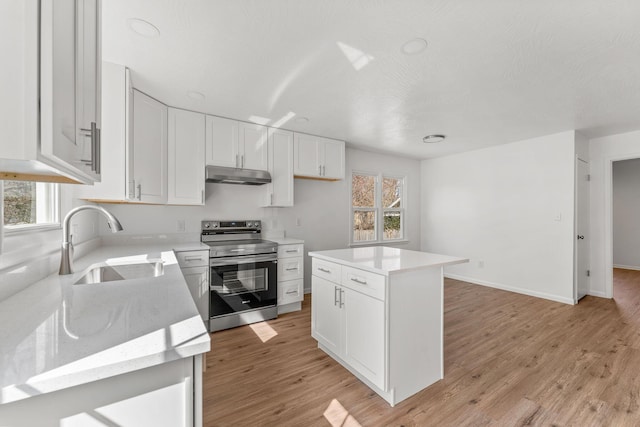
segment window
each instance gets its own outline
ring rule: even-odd
[[[3,205],[3,224],[6,231],[14,231],[59,225],[59,187],[57,184],[23,181],[3,181]]]
[[[366,173],[354,172],[352,176],[352,227],[351,240],[352,244],[367,243],[377,243],[404,239],[403,221],[404,211],[404,177],[390,176]]]

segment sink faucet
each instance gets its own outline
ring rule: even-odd
[[[78,212],[84,210],[95,210],[101,212],[107,219],[107,223],[112,233],[115,233],[124,230],[118,219],[105,209],[98,206],[88,205],[84,205],[75,208],[68,212],[63,221],[63,239],[61,249],[61,260],[59,272],[60,275],[67,275],[73,272],[72,266],[73,262],[73,246],[71,241],[70,222],[71,218]]]

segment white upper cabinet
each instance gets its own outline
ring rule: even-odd
[[[238,146],[239,150],[238,154],[240,157],[240,168],[259,170],[268,170],[268,134],[267,127],[251,123],[239,122],[239,141]]]
[[[294,176],[332,180],[339,180],[344,179],[345,169],[345,142],[316,136],[294,133]]]
[[[239,160],[238,151],[239,127],[237,121],[220,117],[207,115],[206,118],[206,164],[211,165],[229,167],[238,167]]]
[[[206,116],[206,164],[210,165],[261,170],[267,170],[268,166],[267,137],[267,127],[214,116]]]
[[[133,127],[131,143],[129,147],[131,174],[132,179],[130,183],[134,191],[134,199],[141,202],[157,204],[163,204],[167,202],[167,119],[168,109],[166,105],[134,89],[133,94],[133,117],[132,121]]]
[[[266,189],[266,194],[265,207],[289,207],[294,205],[293,158],[293,132],[272,128],[268,131],[269,138],[268,145],[268,170],[271,176],[272,182],[265,185]]]
[[[168,204],[199,205],[204,205],[205,163],[205,114],[203,114],[169,107],[168,114]]]
[[[99,155],[101,120],[100,74],[101,46],[100,34],[101,6],[100,0],[44,0],[40,1],[8,0],[3,3],[3,12],[0,18],[0,34],[4,40],[20,39],[21,43],[4,43],[3,58],[12,68],[0,81],[2,96],[0,109],[6,124],[0,131],[0,138],[13,143],[0,146],[0,177],[7,179],[34,179],[40,181],[91,183],[100,180],[100,160]]]

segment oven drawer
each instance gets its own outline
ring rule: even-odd
[[[209,266],[209,250],[197,250],[195,251],[189,251],[175,252],[178,263],[181,268],[189,267],[204,266]]]
[[[326,261],[313,257],[312,260],[312,274],[330,281],[334,283],[340,283],[341,277],[341,265],[332,262]]]
[[[303,279],[298,279],[285,282],[278,282],[278,305],[283,305],[301,301],[303,300]]]
[[[282,259],[278,261],[278,282],[299,279],[303,279],[303,260],[302,256],[297,258],[288,258]]]
[[[263,308],[269,306],[275,306],[277,302],[277,297],[272,297],[269,295],[263,295],[250,293],[221,295],[214,291],[210,292],[211,300],[211,317],[232,314],[254,309]]]
[[[289,244],[285,245],[278,245],[278,258],[282,258],[297,257],[303,256],[304,254],[303,244]]]

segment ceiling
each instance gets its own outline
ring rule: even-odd
[[[345,140],[349,146],[419,158],[440,156],[575,129],[591,138],[640,129],[640,2],[636,0],[398,0],[394,1],[350,0],[103,0],[103,59],[130,67],[134,86],[169,105],[247,121],[258,116],[287,129]],[[159,37],[145,37],[132,32],[128,24],[130,17],[146,20],[160,29]],[[415,38],[424,38],[429,44],[424,52],[407,56],[401,49],[404,43]],[[425,145],[421,140],[427,134],[446,134],[446,142]],[[205,100],[190,99],[189,90],[205,94]],[[300,116],[310,119],[305,124],[295,120]]]

